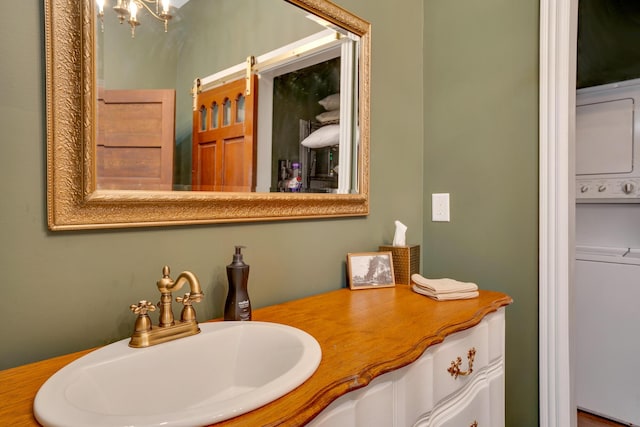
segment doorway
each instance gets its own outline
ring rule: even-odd
[[[575,112],[578,0],[540,0],[540,159],[539,290],[540,303],[539,316],[539,394],[540,426],[560,427],[577,425],[577,409],[573,389],[573,340],[571,304],[574,286],[575,242],[575,176],[574,172],[575,146]]]

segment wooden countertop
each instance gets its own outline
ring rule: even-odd
[[[253,320],[275,322],[290,325],[306,331],[317,339],[322,349],[322,360],[316,372],[303,384],[283,397],[244,415],[216,424],[218,426],[300,426],[309,421],[339,396],[367,385],[373,378],[413,362],[431,345],[441,342],[447,335],[477,325],[485,315],[511,303],[512,299],[503,293],[480,290],[480,296],[474,299],[438,302],[412,292],[407,285],[399,285],[389,288],[355,290],[343,289],[259,309],[253,311]],[[54,373],[67,364],[91,351],[87,350],[6,370],[0,372],[0,425],[38,425],[32,413],[33,400],[40,386]]]

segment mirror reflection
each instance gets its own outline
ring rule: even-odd
[[[142,3],[135,9],[133,1],[106,1],[96,23],[97,122],[96,133],[96,185],[98,189],[260,192],[358,193],[358,37],[282,0],[164,0],[145,8]]]

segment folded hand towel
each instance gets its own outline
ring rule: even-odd
[[[413,283],[419,287],[427,290],[433,293],[441,294],[448,293],[472,292],[478,290],[478,286],[474,283],[470,282],[461,282],[451,279],[446,278],[440,279],[428,279],[416,273],[411,276],[411,278]]]
[[[430,291],[415,284],[413,284],[412,288],[415,292],[429,297],[436,300],[441,301],[448,300],[467,299],[474,298],[479,296],[479,291],[458,292],[436,293]]]

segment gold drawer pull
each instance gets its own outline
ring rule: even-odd
[[[466,371],[462,371],[460,368],[462,361],[461,357],[457,357],[457,359],[451,362],[451,366],[447,370],[456,380],[459,375],[464,376],[470,375],[473,371],[473,364],[476,352],[476,348],[471,348],[468,352],[467,356],[469,369]]]
[[[478,427],[478,423],[479,422],[475,421],[469,426],[472,427]]]

